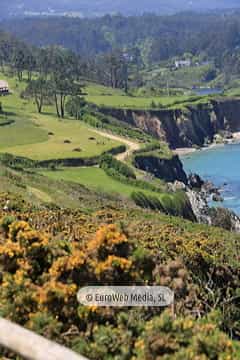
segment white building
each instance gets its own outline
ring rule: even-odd
[[[180,69],[178,68],[189,67],[191,66],[191,60],[189,59],[187,60],[176,60],[175,63],[175,68]]]
[[[7,81],[1,80],[0,81],[0,95],[5,95],[9,93],[9,86]]]

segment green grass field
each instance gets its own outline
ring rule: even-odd
[[[182,108],[188,104],[197,103],[207,103],[207,96],[182,95],[170,96],[134,96],[126,95],[122,90],[116,89],[107,88],[103,86],[94,84],[91,84],[87,86],[85,90],[88,95],[86,97],[87,101],[95,104],[101,107],[109,107],[129,109],[159,109],[163,107],[171,109],[172,108]],[[152,106],[154,102],[155,106]]]
[[[18,146],[31,146],[31,144],[39,143],[43,142],[48,141],[48,133],[46,129],[38,127],[38,126],[24,116],[19,117],[14,115],[15,116],[6,116],[10,120],[14,120],[15,122],[9,125],[5,126],[1,126],[0,131],[0,152],[10,152],[11,147]]]
[[[59,121],[56,117],[49,115],[34,115],[31,123],[22,128],[22,120],[16,121],[16,124],[8,126],[4,129],[5,135],[5,143],[0,148],[0,152],[10,153],[19,156],[23,156],[35,160],[61,159],[66,158],[82,158],[96,156],[120,144],[121,143],[110,139],[102,137],[80,122],[72,120],[63,120]],[[15,137],[10,138],[9,133],[9,127],[13,132]],[[77,147],[82,150],[80,152],[74,151]],[[54,135],[48,135],[48,133],[52,133]],[[21,134],[19,139],[18,134]],[[21,139],[24,140],[20,143]]]
[[[47,171],[41,171],[42,174],[51,178],[57,180],[61,179],[65,181],[69,181],[77,183],[86,186],[87,188],[102,192],[118,194],[125,197],[130,197],[133,191],[140,191],[148,195],[157,196],[155,197],[161,198],[161,194],[147,190],[143,190],[130,185],[125,184],[114,179],[106,174],[102,169],[94,167],[90,167],[88,168],[65,168],[61,170],[53,171],[45,170]]]
[[[235,97],[235,96],[239,97],[240,95],[240,83],[239,86],[235,88],[230,89],[225,92],[226,95],[230,97]]]
[[[171,106],[177,101],[185,101],[189,99],[189,96],[150,96],[146,97],[142,96],[141,97],[135,96],[131,96],[127,95],[121,90],[108,88],[100,85],[94,84],[88,84],[85,89],[87,94],[86,98],[88,101],[100,106],[113,107],[128,108],[151,109],[153,101],[156,105],[165,106]]]
[[[125,96],[126,98],[126,95],[124,91],[120,89],[113,89],[109,87],[104,86],[99,84],[93,83],[86,83],[86,88],[85,86],[86,93],[90,96],[109,96],[114,95]]]
[[[152,102],[156,103],[156,107],[168,106],[171,107],[177,101],[183,101],[190,100],[190,98],[186,96],[158,97],[135,97],[123,95],[89,95],[85,98],[90,102],[95,104],[99,106],[122,108],[137,109],[149,109],[153,108],[152,106]]]
[[[12,93],[11,95],[0,98],[4,111],[8,114],[0,116],[0,123],[9,120],[14,120],[13,124],[0,127],[0,152],[5,153],[10,153],[14,155],[27,157],[34,160],[42,160],[72,158],[82,158],[96,156],[121,144],[120,142],[106,138],[95,133],[92,129],[82,122],[69,119],[60,120],[56,117],[54,106],[48,106],[44,108],[45,113],[38,115],[33,100],[25,100],[20,98],[20,94],[26,85],[26,82],[19,83],[16,79],[8,77],[0,73],[0,79],[8,80]],[[74,151],[76,148],[82,151]]]

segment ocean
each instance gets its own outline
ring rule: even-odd
[[[221,189],[221,195],[224,199],[224,203],[218,203],[210,202],[210,205],[217,206],[223,206],[232,210],[240,216],[240,144],[229,144],[227,145],[219,146],[195,152],[181,157],[184,166],[184,170],[188,173],[198,173],[204,180],[208,180],[212,182]]]

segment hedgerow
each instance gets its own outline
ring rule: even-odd
[[[120,161],[119,161],[110,155],[106,154],[101,158],[100,165],[100,166],[105,172],[111,176],[118,178],[122,177],[125,178],[136,179],[136,176],[134,172],[129,166],[124,163]]]

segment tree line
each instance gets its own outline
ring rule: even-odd
[[[98,58],[88,59],[84,59],[72,51],[58,46],[51,46],[39,48],[29,45],[4,32],[0,32],[0,63],[3,72],[5,65],[14,74],[18,77],[19,82],[23,81],[23,75],[27,73],[27,87],[22,96],[28,97],[30,96],[34,98],[39,113],[42,112],[44,104],[50,101],[55,102],[56,113],[59,118],[64,118],[67,98],[69,100],[68,109],[77,119],[79,116],[79,109],[84,103],[83,96],[85,95],[83,83],[86,79],[96,81],[113,88],[121,88],[128,92],[128,60],[123,51],[117,50],[108,54],[103,55]]]
[[[128,52],[134,48],[140,52],[142,60],[146,63],[151,64],[167,60],[176,56],[181,56],[186,53],[190,53],[194,56],[204,53],[209,58],[215,60],[218,66],[223,67],[227,61],[232,62],[227,54],[233,53],[239,56],[240,40],[240,11],[233,11],[228,13],[216,12],[205,14],[184,13],[171,16],[162,16],[147,14],[140,16],[125,17],[120,15],[113,16],[107,15],[103,17],[91,19],[53,18],[38,18],[9,21],[4,23],[4,27],[27,42],[37,46],[46,46],[56,44],[69,49],[88,59],[120,49]]]
[[[17,20],[13,22],[4,23],[5,27],[27,40],[27,44],[4,32],[0,32],[0,65],[3,69],[4,64],[8,64],[16,74],[20,82],[23,80],[23,73],[27,71],[28,83],[26,95],[34,96],[38,111],[41,112],[46,99],[51,98],[55,103],[57,116],[63,118],[65,114],[66,99],[71,96],[73,112],[77,115],[84,91],[82,81],[88,80],[97,82],[110,87],[123,89],[127,93],[130,85],[135,87],[142,86],[142,79],[141,70],[147,66],[189,54],[200,58],[214,61],[215,66],[227,76],[240,73],[240,19],[238,11],[225,15],[216,13],[197,15],[185,13],[174,16],[160,16],[147,14],[139,17],[107,16],[95,19],[73,19],[65,18]]]

